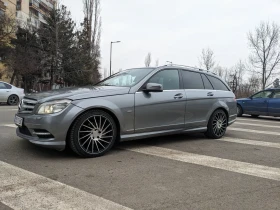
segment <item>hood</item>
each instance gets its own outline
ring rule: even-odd
[[[24,98],[34,99],[40,102],[40,103],[48,101],[63,99],[79,100],[80,99],[89,98],[102,97],[112,95],[117,95],[126,94],[130,91],[130,87],[126,87],[106,86],[87,86],[89,87],[70,88],[66,88],[55,90],[38,93],[34,93],[28,94]]]

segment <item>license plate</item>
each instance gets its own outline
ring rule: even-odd
[[[18,126],[22,127],[23,122],[23,118],[16,116],[15,115],[14,123]]]

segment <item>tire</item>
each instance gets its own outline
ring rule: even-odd
[[[251,115],[251,117],[256,118],[260,117],[258,116],[260,115]]]
[[[227,115],[226,114],[223,110],[219,109],[212,114],[209,120],[207,128],[207,132],[204,134],[208,137],[214,139],[218,139],[224,136],[228,123]]]
[[[83,114],[76,119],[70,131],[69,140],[69,145],[72,151],[82,157],[86,158],[90,158],[102,156],[110,150],[114,144],[117,138],[117,132],[118,132],[117,128],[116,123],[112,117],[112,116],[105,112],[100,110],[92,110]]]
[[[10,105],[17,105],[19,102],[19,97],[16,95],[13,95],[9,96],[9,97],[7,101],[7,104]]]
[[[243,110],[241,106],[239,105],[237,105],[237,117],[242,117],[243,113]]]

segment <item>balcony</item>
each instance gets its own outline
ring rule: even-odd
[[[29,3],[29,7],[30,7],[38,11],[39,9],[39,1],[35,0],[30,0]]]
[[[6,6],[3,1],[0,0],[0,10],[4,10],[5,11],[6,10]]]
[[[53,9],[54,7],[54,5],[51,0],[41,0],[40,3],[40,5],[49,11]]]

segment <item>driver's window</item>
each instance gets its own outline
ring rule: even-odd
[[[260,92],[256,94],[253,96],[252,97],[253,99],[264,98],[270,98],[271,97],[273,92],[271,91],[263,91],[261,92]]]
[[[162,85],[163,86],[163,90],[173,90],[180,89],[179,75],[178,70],[164,70],[162,71],[161,71],[152,76],[149,80],[148,83],[157,83]]]

